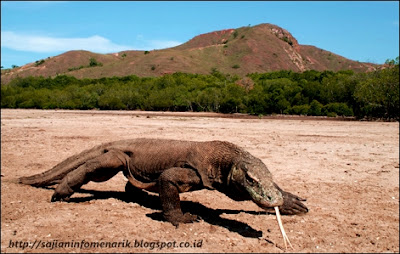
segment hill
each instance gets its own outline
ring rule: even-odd
[[[57,56],[39,60],[10,70],[2,70],[1,80],[2,85],[17,77],[38,76],[51,77],[61,74],[65,74],[81,78],[93,78],[134,75],[141,77],[150,76],[159,76],[170,73],[181,72],[207,74],[214,69],[223,73],[236,74],[240,76],[244,76],[249,73],[260,73],[281,70],[291,70],[297,72],[308,70],[322,71],[327,70],[336,71],[349,69],[358,72],[372,71],[381,66],[375,64],[353,61],[328,51],[307,45],[300,45],[297,41],[287,30],[271,24],[262,24],[251,27],[243,27],[235,29],[229,29],[198,35],[182,45],[167,49],[147,51],[140,51],[132,50],[109,54],[99,54],[87,51],[69,51]]]

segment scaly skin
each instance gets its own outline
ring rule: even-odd
[[[101,182],[106,181],[122,171],[131,185],[137,188],[159,193],[165,219],[175,225],[197,221],[196,215],[183,214],[180,207],[179,193],[207,188],[217,190],[236,200],[251,200],[264,209],[278,207],[283,214],[295,214],[308,212],[307,207],[301,202],[306,200],[284,191],[273,181],[272,176],[265,164],[259,159],[232,143],[220,141],[199,142],[157,139],[132,139],[106,143],[84,151],[68,158],[51,169],[40,174],[20,178],[19,183],[40,187],[59,183],[51,199],[52,202],[66,200],[83,185],[91,181]]]

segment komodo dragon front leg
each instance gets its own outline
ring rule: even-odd
[[[308,212],[308,208],[300,201],[306,201],[306,199],[300,197],[289,192],[287,192],[283,190],[275,183],[274,182],[274,186],[282,193],[284,204],[278,208],[282,214],[289,215],[291,215]]]
[[[160,198],[164,216],[166,220],[177,226],[181,223],[189,223],[193,222],[197,220],[197,216],[192,214],[188,213],[183,214],[180,206],[180,202],[179,193],[185,192],[191,190],[197,189],[201,183],[201,179],[193,169],[187,168],[174,167],[166,170],[161,174],[158,180]]]
[[[86,162],[74,170],[69,173],[62,179],[60,183],[57,187],[51,199],[52,202],[64,200],[68,200],[71,195],[83,185],[90,181],[101,182],[108,180],[117,174],[117,173],[125,168],[127,163],[127,155],[121,151],[117,150],[105,150],[104,153]]]

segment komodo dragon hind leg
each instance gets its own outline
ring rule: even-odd
[[[164,218],[175,226],[177,227],[180,223],[189,223],[197,221],[197,216],[192,214],[188,213],[183,214],[181,209],[180,202],[179,193],[180,193],[195,189],[200,186],[201,180],[197,173],[192,169],[176,167],[165,170],[161,175],[158,180],[160,198],[163,211]]]
[[[74,170],[69,173],[62,179],[60,183],[57,187],[51,199],[52,202],[64,200],[68,200],[71,195],[83,185],[90,181],[101,182],[106,181],[113,177],[120,171],[126,167],[127,158],[126,154],[118,150],[110,150],[86,162]]]

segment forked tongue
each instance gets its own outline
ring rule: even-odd
[[[283,226],[280,214],[279,209],[276,205],[274,208],[276,213],[276,217],[278,222],[279,227],[283,237],[285,247],[287,250],[287,244],[288,242],[290,246],[293,250],[294,249],[288,238],[284,229]]]

